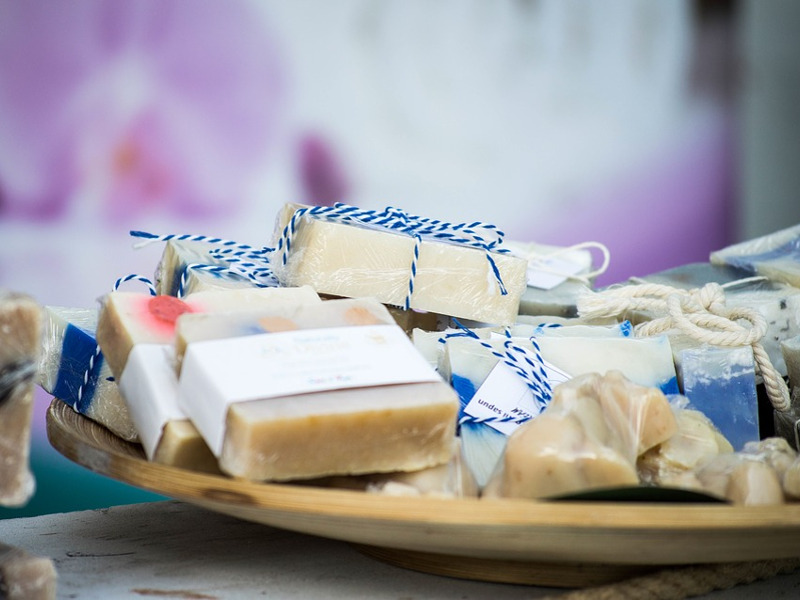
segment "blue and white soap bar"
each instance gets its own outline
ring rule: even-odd
[[[753,353],[751,347],[723,348],[704,345],[699,347],[686,349],[681,352],[680,368],[684,394],[695,408],[705,414],[728,440],[735,450],[741,450],[747,442],[760,439],[758,404]]]
[[[729,265],[746,270],[752,274],[758,274],[763,275],[774,281],[781,281],[800,288],[800,225],[796,225],[764,236],[742,242],[711,253],[710,260],[713,264]]]
[[[97,325],[98,311],[94,309],[45,306],[44,311],[44,337],[37,378],[37,384],[50,394],[67,404],[81,414],[104,426],[121,438],[130,441],[137,441],[137,432],[111,371],[97,343],[95,335]]]

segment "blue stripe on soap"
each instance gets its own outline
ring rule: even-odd
[[[97,382],[97,376],[104,361],[102,354],[97,357],[91,373],[84,387],[80,402],[78,402],[78,393],[84,382],[84,377],[97,348],[96,340],[93,335],[74,325],[68,324],[65,330],[62,345],[61,360],[55,385],[53,389],[53,395],[75,408],[78,412],[85,414],[93,398]]]

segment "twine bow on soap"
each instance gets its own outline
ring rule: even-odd
[[[281,253],[281,264],[286,266],[291,249],[292,237],[296,231],[301,218],[305,216],[337,223],[366,227],[378,228],[411,236],[415,241],[407,291],[403,305],[404,309],[409,310],[414,287],[420,248],[423,238],[484,250],[488,263],[493,274],[501,295],[508,295],[497,266],[491,254],[492,252],[505,253],[509,250],[500,247],[505,234],[494,225],[478,222],[455,224],[410,214],[396,207],[388,207],[381,211],[363,209],[337,202],[333,207],[322,206],[306,207],[297,210],[283,230],[275,250]]]
[[[586,292],[578,298],[577,306],[579,316],[589,318],[616,317],[631,311],[646,311],[657,316],[651,320],[641,323],[634,328],[636,336],[655,336],[672,329],[677,329],[698,342],[730,347],[751,346],[757,371],[762,376],[767,394],[774,408],[780,412],[788,412],[790,408],[790,396],[788,387],[782,376],[777,372],[761,342],[767,330],[766,320],[757,310],[745,307],[726,307],[724,286],[713,282],[696,289],[686,290],[660,284],[648,283],[611,288],[600,292]]]
[[[200,271],[239,278],[246,280],[255,287],[278,287],[278,283],[273,273],[269,260],[269,255],[274,249],[266,247],[259,248],[231,240],[195,234],[155,234],[136,230],[130,231],[130,235],[142,240],[134,245],[134,248],[140,248],[152,243],[173,241],[209,244],[208,257],[220,263],[192,263],[184,266],[180,278],[176,296],[183,297],[189,273],[193,271]]]

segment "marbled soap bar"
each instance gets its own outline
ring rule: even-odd
[[[311,285],[320,293],[349,297],[372,297],[385,304],[403,306],[408,293],[415,246],[414,237],[390,231],[320,220],[307,215],[300,218],[292,238],[287,262],[283,266],[281,251],[276,252],[272,259],[273,269],[281,284],[286,286]],[[521,296],[526,287],[526,260],[503,253],[491,253],[508,294],[503,294],[483,249],[422,239],[410,303],[411,308],[465,319],[502,325],[513,323],[517,315]],[[277,246],[280,234],[298,206],[287,205],[279,217],[274,245]]]
[[[680,368],[683,393],[696,409],[704,413],[731,443],[736,450],[742,449],[747,442],[759,439],[760,435],[754,359],[751,347],[722,348],[706,345],[681,351]]]
[[[373,299],[335,300],[300,307],[290,320],[296,328],[277,332],[233,338],[189,341],[179,382],[179,403],[219,458],[220,468],[229,475],[256,480],[287,480],[362,473],[418,470],[446,462],[451,457],[458,403],[454,392],[428,365],[382,305]],[[360,326],[347,317],[357,315]]]
[[[129,352],[136,343],[170,344],[174,343],[175,323],[180,314],[189,313],[244,311],[275,304],[321,302],[318,295],[308,286],[296,288],[253,288],[197,292],[183,299],[165,295],[153,296],[140,293],[115,291],[106,295],[102,301],[97,330],[97,339],[113,373],[118,377],[122,374]]]
[[[728,265],[745,270],[752,274],[759,274],[767,276],[771,280],[784,282],[800,288],[800,224],[763,236],[732,245],[710,254],[710,261],[715,264]]]
[[[44,306],[44,333],[41,358],[36,381],[44,390],[67,404],[81,414],[104,426],[118,436],[129,441],[138,441],[138,436],[113,375],[96,341],[97,309]]]
[[[40,350],[42,326],[41,307],[27,295],[0,290],[0,506],[21,506],[29,500],[35,490],[35,481],[29,466],[31,425],[34,381]]]

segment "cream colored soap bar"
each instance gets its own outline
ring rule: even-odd
[[[334,300],[299,307],[289,319],[284,311],[273,317],[283,323],[283,331],[220,339],[205,339],[200,327],[197,341],[189,340],[179,383],[179,403],[219,458],[220,468],[229,475],[256,480],[286,480],[369,473],[419,470],[447,462],[451,457],[458,405],[456,394],[431,368],[382,305],[371,298]],[[260,315],[261,323],[271,317]]]
[[[330,222],[307,216],[299,218],[286,264],[282,265],[282,251],[276,251],[270,260],[278,281],[287,286],[310,285],[320,293],[349,297],[372,297],[385,304],[403,306],[408,293],[415,243],[411,236],[373,228]],[[410,303],[411,308],[477,321],[503,325],[513,323],[517,315],[521,296],[526,287],[527,260],[504,253],[491,253],[508,294],[503,295],[484,251],[480,249],[422,239]],[[287,205],[279,217],[275,245],[298,205]]]
[[[39,356],[42,317],[39,305],[31,298],[26,295],[0,290],[0,506],[19,506],[25,504],[34,493],[35,481],[29,466],[34,377]]]

